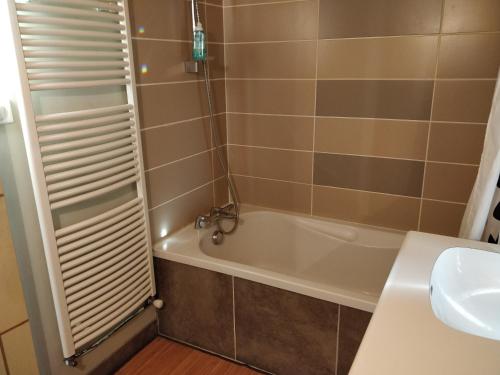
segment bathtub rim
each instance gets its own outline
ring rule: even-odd
[[[380,296],[365,295],[358,292],[350,292],[346,289],[338,288],[284,274],[210,256],[204,253],[199,246],[200,239],[208,232],[215,229],[195,230],[192,223],[156,243],[153,248],[153,256],[157,258],[176,262],[248,280],[311,297],[373,313]],[[242,205],[241,213],[272,212],[304,218],[318,220],[358,228],[363,228],[385,232],[401,236],[401,244],[407,232],[398,230],[348,222],[334,219],[249,205]]]

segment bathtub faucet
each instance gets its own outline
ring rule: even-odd
[[[235,210],[234,209],[234,204],[229,204],[222,207],[212,207],[209,215],[201,215],[196,218],[195,223],[195,229],[200,229],[207,228],[214,224],[218,224],[222,220],[226,219],[231,220],[237,220],[237,215],[231,211]]]

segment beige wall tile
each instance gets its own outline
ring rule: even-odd
[[[419,199],[413,198],[388,195],[327,187],[314,186],[313,199],[313,215],[329,217],[349,221],[404,230],[417,230],[420,201]]]
[[[432,123],[429,142],[428,159],[434,161],[439,161],[460,163],[479,164],[483,148],[486,126],[477,124],[443,123]]]
[[[312,175],[312,152],[296,151],[281,150],[239,146],[229,146],[229,151],[230,169],[231,173],[257,177],[268,178],[289,181],[307,183],[311,183]]]
[[[22,325],[12,330],[1,336],[2,343],[4,348],[8,368],[11,375],[25,375],[34,375],[39,374],[32,340],[31,330],[28,321]]]
[[[282,148],[302,150],[312,150],[313,140],[313,131],[314,119],[311,117],[300,117],[284,116],[240,114],[228,114],[229,143],[235,144]]]
[[[156,38],[180,40],[192,40],[191,9],[191,5],[190,1],[180,0],[171,0],[167,1],[161,0],[148,0],[147,4],[142,0],[130,0],[129,5],[131,20],[131,27],[132,35],[139,37]],[[200,5],[200,16],[203,20],[205,6]]]
[[[198,73],[198,76],[185,72],[184,66],[184,62],[191,59],[192,44],[187,42],[176,42],[152,40],[134,40],[133,43],[135,64],[136,68],[136,78],[138,84],[193,80],[196,79],[202,79],[202,72]],[[147,68],[147,72],[143,71]]]
[[[467,203],[476,178],[478,167],[473,166],[449,164],[435,163],[430,162],[426,164],[426,169],[424,187],[424,197],[431,199],[450,201],[463,203]]]
[[[451,236],[456,236],[458,235],[462,219],[466,206],[465,204],[459,204],[427,200],[422,200],[422,208],[420,226],[420,231]]]
[[[425,120],[430,118],[433,87],[433,81],[429,80],[422,81],[376,80],[343,80],[339,81],[319,80],[317,86],[316,113],[320,116],[355,117],[402,119]]]
[[[261,80],[227,80],[228,100],[227,107],[229,112],[276,114],[305,115],[314,115],[314,97],[315,85],[314,81]]]
[[[299,42],[263,43],[247,44],[227,44],[227,77],[234,78],[315,78],[316,60],[316,41],[301,41]]]
[[[155,243],[164,237],[170,235],[174,232],[193,222],[198,215],[204,214],[208,213],[213,203],[213,188],[211,183],[207,185],[176,199],[149,212],[150,222],[153,242]]]
[[[425,162],[395,159],[332,154],[320,153],[315,153],[314,160],[314,184],[369,191],[417,197],[421,196],[424,167]]]
[[[438,74],[438,78],[497,78],[500,65],[500,33],[494,34],[479,34],[445,35],[441,37],[441,42],[439,55]]]
[[[142,132],[142,141],[144,161],[146,170],[170,162],[207,150],[211,148],[211,141],[209,121],[205,118],[146,130]]]
[[[309,185],[278,181],[239,176],[234,176],[237,192],[241,202],[260,206],[305,213],[310,213],[310,206],[311,186]]]
[[[146,172],[146,178],[149,203],[150,207],[154,207],[179,195],[187,192],[212,180],[212,160],[210,151],[201,154]]]
[[[333,38],[370,36],[419,34],[430,34],[439,32],[441,9],[442,0],[372,0],[368,1],[362,0],[321,0],[320,14],[319,37],[324,39]]]
[[[317,118],[315,129],[315,151],[343,154],[348,154],[378,156],[424,160],[426,151],[428,132],[428,123],[418,121],[363,119],[335,118]]]
[[[12,242],[11,240],[10,231],[4,197],[0,195],[0,290],[0,333],[28,319],[19,276],[18,267]]]
[[[276,3],[260,5],[239,7],[231,7],[225,8],[224,20],[225,42],[234,42],[269,41],[294,40],[310,40],[316,38],[317,26],[317,0],[307,0],[282,3]]]
[[[434,78],[437,53],[438,36],[409,36],[395,38],[391,37],[383,38],[324,40],[320,40],[318,47],[318,79],[345,78],[353,79],[360,78],[385,79]]]
[[[444,4],[444,10],[442,28],[442,32],[448,33],[461,32],[486,31],[500,31],[500,3],[496,0],[446,0]]]
[[[434,95],[433,116],[433,120],[456,122],[478,122],[485,123],[488,121],[495,85],[495,81],[478,81],[469,80],[465,81],[437,81]]]

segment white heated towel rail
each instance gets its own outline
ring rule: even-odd
[[[19,69],[19,101],[21,119],[37,206],[64,357],[73,358],[108,333],[138,310],[155,292],[140,137],[134,85],[133,66],[126,0],[8,0]],[[47,113],[34,105],[33,95],[66,90],[70,96],[104,87],[111,87],[124,92],[122,103],[109,106],[89,106],[83,109]],[[95,215],[77,220],[68,225],[62,225],[55,219],[61,210],[68,212],[79,205],[88,206],[105,196],[132,186],[134,195]]]

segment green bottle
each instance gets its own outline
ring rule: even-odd
[[[202,25],[199,21],[194,30],[193,54],[194,61],[205,61],[207,52],[206,50],[205,35]]]

